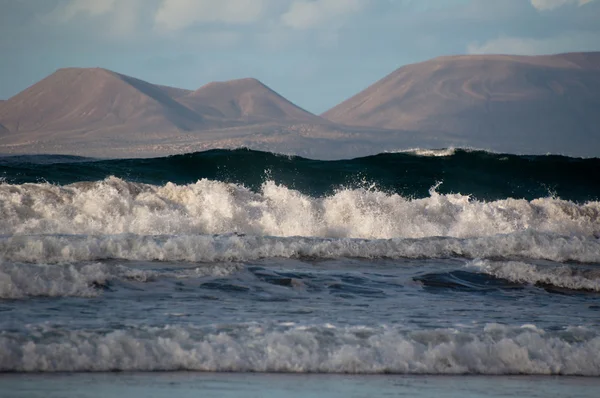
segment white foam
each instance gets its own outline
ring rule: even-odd
[[[577,290],[584,290],[600,292],[600,269],[581,269],[565,266],[551,266],[535,265],[517,261],[500,262],[496,261],[480,260],[474,260],[467,265],[473,267],[496,277],[506,279],[517,283],[540,284],[550,285],[562,288]]]
[[[449,148],[436,149],[418,148],[404,149],[396,151],[390,151],[387,153],[408,153],[413,154],[418,156],[429,157],[446,157],[454,155],[456,152],[456,148],[452,147],[447,147]],[[469,151],[473,149],[467,148],[459,148],[465,151]]]
[[[103,181],[72,184],[64,187],[47,184],[0,185],[0,234],[13,235],[40,234],[107,234],[132,233],[141,235],[216,234],[235,232],[257,235],[280,236],[310,236],[344,238],[384,239],[393,238],[419,238],[442,236],[459,238],[484,237],[527,230],[564,235],[592,235],[600,231],[600,201],[580,204],[553,198],[541,198],[532,201],[509,199],[487,202],[477,201],[460,194],[440,195],[433,188],[428,198],[412,199],[371,189],[344,189],[328,197],[314,198],[270,181],[264,183],[260,192],[255,193],[241,186],[203,179],[194,184],[156,186],[128,182],[111,176]]]
[[[53,297],[64,296],[94,297],[99,292],[92,287],[92,283],[104,284],[109,277],[104,266],[92,264],[81,267],[69,266],[54,266],[15,264],[0,264],[0,298],[16,299],[31,296],[49,296]]]
[[[199,267],[179,269],[167,271],[163,270],[141,269],[118,265],[112,265],[99,263],[81,265],[13,264],[0,264],[0,299],[16,299],[34,296],[43,296],[56,297],[67,296],[90,297],[97,296],[101,291],[93,286],[104,285],[108,282],[116,279],[140,282],[148,282],[161,278],[183,279],[210,276],[226,276],[240,269],[240,265],[228,264],[204,265]]]
[[[233,261],[247,261],[272,257],[295,258],[303,257],[326,258],[352,257],[359,258],[447,258],[451,257],[505,259],[524,258],[549,260],[558,262],[571,261],[594,263],[600,262],[600,241],[592,237],[567,237],[529,232],[468,239],[443,238],[368,240],[343,238],[335,239],[293,237],[286,238],[228,234],[219,235],[140,236],[131,234],[91,236],[16,236],[0,238],[0,259],[9,262],[44,263],[60,263],[116,259],[150,261],[222,262]]]
[[[449,329],[406,331],[389,327],[346,327],[269,325],[249,324],[221,328],[214,326],[202,328],[196,327],[170,326],[162,328],[130,328],[108,332],[67,330],[54,328],[30,330],[26,332],[1,332],[0,337],[0,371],[22,372],[93,371],[165,371],[186,370],[220,372],[374,373],[423,374],[515,374],[600,376],[600,338],[596,332],[577,327],[558,332],[546,332],[534,327],[520,328],[491,324],[478,331],[464,331]]]

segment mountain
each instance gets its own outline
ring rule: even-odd
[[[125,130],[148,131],[171,130],[192,130],[202,125],[202,117],[184,106],[171,97],[175,89],[156,86],[134,78],[99,68],[68,68],[61,69],[6,101],[0,108],[0,122],[13,133],[37,131],[97,131],[118,127]]]
[[[209,147],[230,147],[260,145],[276,145],[280,148],[285,147],[287,142],[305,142],[311,134],[321,134],[320,127],[328,134],[336,137],[340,134],[331,123],[296,106],[257,80],[247,79],[210,83],[194,91],[152,84],[135,78],[99,68],[68,68],[61,69],[6,101],[0,104],[0,153],[46,153],[106,157],[123,157],[154,156],[205,149]]]
[[[175,100],[176,99],[181,98],[186,96],[193,92],[193,90],[190,90],[160,85],[153,85]]]
[[[600,53],[570,53],[548,56],[472,55],[442,57],[400,68],[353,97],[321,115],[334,122],[347,125],[423,132],[454,140],[458,145],[482,146],[499,150],[514,150],[518,147],[521,152],[539,152],[542,147],[549,152],[571,152],[579,145],[589,143],[596,155],[600,152],[600,64]]]
[[[0,103],[0,154],[46,153],[104,157],[148,157],[218,148],[246,147],[325,159],[347,158],[410,148],[474,147],[502,152],[528,154],[560,153],[572,156],[600,156],[600,53],[571,53],[547,56],[474,55],[442,57],[401,68],[370,87],[319,117],[298,107],[254,78],[210,83],[195,91],[157,85],[100,68],[73,68],[61,69],[6,101]]]
[[[212,82],[189,94],[177,100],[183,104],[201,114],[231,121],[236,120],[246,122],[266,122],[270,121],[287,122],[326,123],[323,119],[300,108],[278,94],[256,79],[250,78],[241,79],[222,82]]]
[[[195,91],[151,84],[141,80],[100,68],[67,68],[59,70],[0,105],[0,125],[14,133],[36,132],[38,138],[47,132],[93,132],[100,135],[109,131],[115,133],[127,133],[131,137],[148,132],[164,134],[179,131],[197,131],[222,127],[274,122],[281,123],[316,123],[325,124],[329,122],[298,107],[255,79],[245,79],[210,83]]]

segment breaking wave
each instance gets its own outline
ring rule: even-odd
[[[441,194],[460,193],[480,200],[491,201],[510,197],[531,200],[542,197],[553,196],[580,203],[600,199],[600,181],[597,171],[600,166],[600,158],[584,159],[552,155],[542,156],[522,156],[493,153],[477,150],[447,148],[449,149],[414,149],[397,153],[386,153],[362,158],[334,161],[321,161],[273,154],[245,149],[229,150],[216,150],[150,159],[124,159],[99,161],[91,159],[47,155],[0,158],[0,179],[12,184],[37,183],[41,181],[63,185],[86,181],[100,181],[112,176],[131,181],[159,185],[169,182],[181,185],[190,184],[202,179],[214,180],[242,185],[256,192],[267,179],[312,197],[329,196],[342,187],[353,189],[374,185],[383,192],[393,192],[406,197],[422,198],[429,196],[429,188],[442,180],[439,190]]]
[[[438,149],[428,149],[418,148],[408,149],[390,152],[391,153],[399,153],[412,154],[417,156],[430,157],[450,157],[456,154],[457,150],[465,152],[473,152],[472,150],[464,149],[457,149],[453,147]]]
[[[141,269],[115,264],[108,264],[98,263],[78,265],[68,264],[61,265],[43,264],[0,264],[0,299],[19,299],[38,296],[51,297],[64,297],[68,296],[83,297],[94,297],[100,294],[103,288],[111,281],[118,280],[146,283],[165,278],[179,279],[196,278],[211,276],[226,276],[239,270],[242,266],[235,264],[223,264],[203,265],[198,267],[166,270]]]
[[[130,234],[93,236],[44,236],[17,236],[0,238],[0,260],[15,262],[38,263],[61,263],[115,259],[149,261],[218,262],[231,261],[248,261],[270,257],[293,258],[331,258],[348,257],[369,259],[374,258],[414,258],[521,259],[540,259],[558,262],[572,261],[584,263],[600,263],[600,240],[592,237],[573,237],[531,232],[524,232],[515,234],[465,239],[437,237],[421,239],[388,239],[368,240],[343,238],[337,239],[256,236],[231,234],[219,235],[181,235],[143,236]]]
[[[434,258],[541,259],[559,262],[570,261],[585,263],[600,263],[600,241],[592,237],[570,237],[526,232],[516,234],[466,239],[436,237],[423,239],[381,239],[375,240],[304,238],[298,237],[283,238],[258,236],[224,235],[167,235],[163,236],[115,235],[93,236],[14,236],[0,239],[0,259],[13,262],[44,263],[58,263],[112,259],[152,261],[218,262],[227,261],[248,261],[271,257],[294,258],[336,258],[341,257],[368,258]]]
[[[130,328],[106,331],[92,330],[68,330],[50,327],[29,329],[25,332],[0,331],[0,372],[39,372],[172,371],[187,370],[217,372],[365,373],[424,374],[486,374],[571,375],[600,376],[600,337],[596,332],[580,327],[551,332],[539,329],[532,325],[517,327],[489,324],[481,330],[433,329],[429,330],[405,330],[389,326],[373,327],[359,326],[337,327],[328,324],[311,326],[288,324],[265,325],[247,324],[202,327],[180,326]]]
[[[490,275],[518,283],[525,283],[535,285],[550,286],[572,290],[580,290],[600,292],[600,268],[584,269],[571,267],[564,265],[560,266],[538,265],[515,261],[503,262],[483,260],[477,260],[468,264],[469,267],[479,269]]]
[[[61,186],[46,183],[17,185],[0,184],[0,234],[22,235],[29,234],[107,234],[130,233],[143,235],[182,234],[221,234],[231,232],[271,236],[311,236],[341,238],[385,239],[392,238],[422,238],[440,236],[459,238],[486,237],[529,230],[566,236],[579,235],[591,236],[600,234],[600,202],[575,203],[559,199],[543,198],[530,201],[522,199],[506,199],[489,202],[475,200],[460,194],[439,194],[433,187],[428,198],[413,199],[372,189],[342,189],[329,196],[313,197],[270,181],[263,184],[258,193],[239,185],[203,179],[193,184],[181,185],[170,183],[160,186],[130,182],[114,177],[97,182],[87,182]]]

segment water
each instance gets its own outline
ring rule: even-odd
[[[596,398],[600,392],[600,383],[597,379],[572,377],[546,378],[528,376],[490,377],[464,377],[427,376],[417,377],[401,375],[386,376],[293,374],[282,375],[247,373],[242,374],[220,373],[189,373],[172,372],[168,373],[86,374],[20,375],[7,377],[0,375],[0,386],[4,385],[9,393],[3,396],[10,398],[63,398],[67,397],[88,398],[122,396],[153,398],[178,397],[216,397],[220,398],[239,397],[310,397],[361,398],[373,396],[384,397],[428,397],[459,398],[483,396],[488,397],[520,397],[559,398],[575,396],[582,398]]]
[[[504,375],[503,382],[514,380],[522,392],[539,383],[534,376],[555,375],[556,392],[566,384],[582,393],[597,391],[598,384],[564,376],[600,376],[600,202],[599,159],[578,159],[556,156],[518,156],[454,149],[384,154],[346,161],[324,162],[246,150],[214,151],[156,159],[99,161],[62,155],[0,158],[0,371],[12,374],[0,376],[0,389],[29,397],[25,384],[39,385],[42,391],[59,394],[65,372],[93,372],[70,380],[77,385],[86,382],[116,384],[126,391],[126,380],[159,385],[179,376],[172,389],[184,394],[189,385],[206,387],[213,377],[237,390],[283,383],[288,379],[245,379],[245,372],[354,375],[309,378],[316,385],[363,383],[369,391],[388,391],[389,383],[430,384],[457,394],[469,386],[475,395],[479,384],[493,390],[496,380],[483,375]],[[133,372],[113,383],[94,373],[116,371]],[[439,375],[480,376],[466,379],[443,378]],[[172,372],[145,378],[143,371]],[[236,372],[230,379],[222,379],[218,372]],[[371,377],[384,374],[404,375],[392,379]],[[217,372],[179,375],[181,371]],[[527,375],[513,380],[505,375]],[[58,371],[52,379],[42,375]]]

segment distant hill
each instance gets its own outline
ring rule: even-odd
[[[298,107],[255,79],[246,79],[210,83],[195,91],[153,84],[101,68],[65,68],[56,72],[0,104],[0,153],[8,154],[29,153],[45,153],[109,157],[155,156],[203,149],[209,147],[230,147],[259,145],[285,147],[287,142],[305,142],[308,136],[323,127],[327,134],[339,135],[332,123]],[[329,150],[316,149],[329,155]]]
[[[151,84],[141,80],[100,68],[65,68],[56,72],[6,101],[0,104],[0,124],[13,133],[35,133],[36,139],[43,138],[44,133],[60,132],[60,139],[67,139],[64,132],[95,133],[126,133],[132,139],[141,134],[158,133],[165,135],[179,131],[199,131],[216,128],[265,123],[316,123],[325,124],[329,122],[298,107],[255,79],[245,79],[210,83],[195,91]]]
[[[424,132],[455,140],[459,144],[507,150],[518,148],[522,152],[531,152],[544,147],[547,152],[572,152],[585,141],[593,146],[597,155],[600,151],[600,53],[571,53],[546,56],[473,55],[441,57],[400,68],[363,91],[321,115],[334,122],[348,125]]]
[[[134,78],[99,68],[70,68],[61,69],[6,101],[0,108],[0,122],[13,133],[49,131],[75,131],[88,132],[118,127],[134,130],[154,131],[180,129],[185,131],[196,129],[202,125],[202,117],[184,106],[171,97],[173,89],[156,86]]]
[[[101,68],[73,68],[61,69],[6,101],[0,102],[0,154],[45,153],[106,157],[147,157],[217,148],[247,147],[325,159],[347,158],[410,148],[472,147],[510,153],[529,154],[559,153],[574,156],[600,156],[600,53],[570,53],[546,56],[473,55],[442,57],[400,68],[372,86],[320,116],[305,111],[255,79],[250,78],[207,84],[195,91],[157,85]]]
[[[171,98],[176,99],[186,96],[193,92],[193,90],[184,89],[167,86],[159,85],[153,85],[156,87],[161,90],[166,94],[170,96]]]
[[[199,113],[228,120],[236,120],[248,122],[263,122],[272,121],[285,122],[326,123],[322,119],[298,107],[272,90],[256,79],[250,78],[241,79],[222,82],[213,82],[206,85],[184,97],[179,98],[180,102]]]

